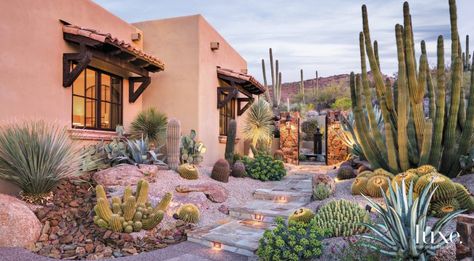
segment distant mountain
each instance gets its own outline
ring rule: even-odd
[[[319,77],[319,86],[320,90],[328,86],[334,85],[342,82],[344,87],[349,88],[349,82],[350,74],[338,74],[340,75],[335,75],[327,77]],[[288,96],[290,99],[299,93],[300,83],[301,82],[298,81],[294,82],[288,82],[282,84],[281,97],[282,97],[281,101],[285,103]],[[316,77],[311,79],[307,79],[304,81],[305,87],[305,93],[309,93],[312,92],[316,85]],[[372,80],[372,75],[369,71],[368,75],[370,80]],[[394,81],[394,77],[389,77],[392,82]]]

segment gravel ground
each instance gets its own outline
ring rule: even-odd
[[[228,217],[217,209],[222,205],[226,207],[238,205],[242,205],[253,199],[252,195],[255,190],[261,188],[269,188],[273,186],[275,182],[264,182],[249,178],[241,178],[229,177],[229,182],[225,183],[219,182],[210,178],[210,173],[213,168],[203,167],[200,170],[200,177],[196,180],[189,180],[181,178],[178,173],[170,170],[162,170],[157,173],[156,178],[156,182],[150,183],[149,194],[149,198],[154,206],[163,196],[167,192],[173,192],[173,200],[168,208],[165,218],[160,225],[161,227],[171,225],[175,222],[172,216],[182,204],[188,203],[192,203],[197,205],[201,211],[201,215],[200,220],[197,226],[204,226],[212,224],[221,219]],[[224,203],[216,203],[212,202],[201,192],[179,193],[175,191],[176,186],[181,185],[187,185],[210,183],[217,184],[224,187],[228,191],[229,197]],[[110,192],[111,195],[121,196],[123,192],[124,187],[114,187]]]

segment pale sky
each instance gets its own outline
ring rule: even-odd
[[[236,0],[230,1],[214,0],[93,0],[109,11],[129,22],[134,22],[197,14],[202,14],[217,30],[248,62],[249,72],[262,81],[261,58],[268,60],[268,47],[273,48],[275,58],[279,59],[284,82],[299,80],[299,70],[303,68],[306,78],[314,78],[315,70],[319,71],[320,77],[360,71],[358,36],[362,28],[361,5],[367,3],[372,40],[378,40],[382,71],[386,74],[391,74],[397,71],[394,25],[403,22],[402,6],[404,1],[396,0],[292,0]],[[450,39],[448,0],[409,0],[410,4],[418,55],[420,53],[419,42],[424,39],[427,43],[430,65],[436,65],[436,39],[441,33],[446,39]],[[474,22],[473,18],[474,0],[457,0],[459,31],[464,49],[466,34],[471,34],[471,53],[474,48]],[[449,61],[450,42],[445,40],[446,60]]]

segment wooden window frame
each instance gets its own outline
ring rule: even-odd
[[[219,109],[219,136],[227,136],[228,132],[228,128],[230,120],[235,120],[236,118],[236,101],[238,101],[234,98],[232,98],[227,104]],[[222,116],[224,119],[224,126],[225,127],[221,128],[221,120]],[[225,96],[230,95],[227,93],[223,93],[222,95],[224,100]],[[230,113],[228,109],[228,108],[228,104],[230,104]]]
[[[118,106],[119,110],[119,114],[118,125],[123,125],[123,99],[124,95],[123,90],[123,77],[114,74],[91,66],[87,66],[83,71],[86,75],[88,69],[95,72],[95,83],[96,87],[95,94],[95,98],[87,97],[85,87],[87,80],[85,74],[84,81],[84,96],[74,94],[74,82],[72,83],[71,108],[72,106],[71,117],[71,125],[73,129],[83,129],[94,130],[111,131],[115,131],[116,126],[110,126],[110,128],[101,128],[101,111],[102,103],[109,103],[111,106],[114,105]],[[116,78],[120,80],[120,94],[119,103],[112,102],[112,96],[110,101],[102,100],[101,83],[102,79],[101,75],[107,75],[107,76]],[[84,126],[74,126],[74,97],[80,98],[84,100]],[[94,100],[95,104],[95,122],[94,127],[87,127],[85,116],[86,118],[87,103],[85,102],[89,99],[90,100]],[[74,62],[71,66],[75,66]]]

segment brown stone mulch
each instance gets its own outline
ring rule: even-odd
[[[127,256],[163,248],[171,244],[175,244],[186,240],[186,231],[191,229],[191,225],[178,220],[171,226],[165,227],[158,226],[153,230],[130,234],[122,233],[116,233],[97,227],[93,222],[93,209],[95,202],[94,183],[88,175],[80,180],[62,182],[54,192],[54,196],[51,202],[42,207],[36,209],[35,213],[43,225],[41,235],[33,250],[37,254],[54,258],[73,259],[97,259]]]

